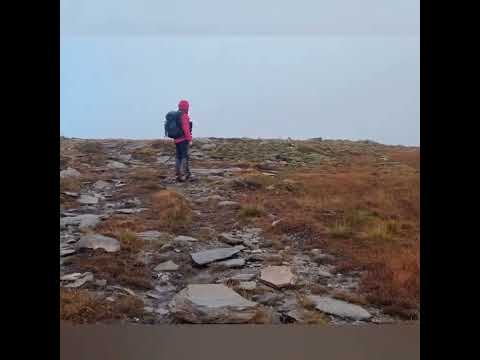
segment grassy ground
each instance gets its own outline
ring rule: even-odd
[[[420,152],[418,148],[391,147],[344,141],[318,141],[302,142],[223,139],[215,149],[203,151],[212,157],[193,164],[199,167],[242,167],[252,170],[232,181],[205,183],[227,193],[242,204],[239,209],[225,208],[220,211],[213,201],[200,205],[203,215],[200,224],[194,212],[195,207],[179,194],[160,185],[171,170],[153,165],[158,151],[172,151],[172,143],[163,141],[154,141],[134,151],[132,157],[148,164],[126,170],[122,178],[126,185],[114,194],[112,200],[139,197],[148,210],[134,215],[115,215],[102,222],[94,231],[119,239],[122,244],[121,251],[113,254],[95,250],[74,260],[74,271],[92,271],[96,277],[134,289],[147,289],[151,287],[152,273],[138,258],[145,245],[133,233],[153,229],[174,234],[192,234],[199,238],[212,236],[207,232],[202,235],[199,230],[207,225],[215,228],[219,232],[230,231],[238,225],[251,224],[264,228],[273,248],[281,255],[286,246],[297,247],[298,243],[288,243],[284,235],[294,235],[304,251],[319,247],[337,256],[336,271],[365,270],[359,294],[337,293],[335,297],[363,305],[371,303],[381,305],[387,312],[407,318],[417,318],[420,299]],[[127,314],[136,314],[142,306],[134,299],[126,298],[114,304],[98,298],[86,290],[63,290],[61,292],[61,317],[66,320],[90,322],[120,316],[120,310]],[[95,167],[105,165],[107,158],[104,147],[96,141],[71,144],[69,150],[63,149],[63,167],[72,166],[82,173],[81,178],[61,179],[61,191],[79,192],[85,180],[92,181],[111,178],[111,172],[95,172]],[[263,174],[271,164],[263,163],[276,158],[289,164],[280,169],[276,177]],[[61,205],[67,208],[75,205],[75,199],[61,193]],[[326,290],[319,284],[308,284],[312,293],[321,294]],[[260,313],[256,322],[268,322],[269,311]],[[278,220],[273,227],[272,213]],[[322,322],[322,319],[312,318],[311,322]],[[282,261],[275,258],[271,262]]]
[[[273,185],[256,187],[243,200],[245,204],[241,216],[252,215],[253,220],[267,228],[272,235],[299,234],[303,237],[305,249],[314,248],[325,248],[342,259],[337,263],[337,271],[361,269],[366,271],[361,283],[361,291],[366,301],[384,306],[387,312],[409,318],[417,317],[420,298],[420,228],[419,151],[406,150],[392,151],[388,156],[397,163],[379,163],[375,156],[353,156],[348,165],[340,167],[318,166],[303,170],[296,170],[279,177]],[[275,214],[282,220],[275,227],[271,227],[269,218],[257,218],[261,213],[255,209]]]

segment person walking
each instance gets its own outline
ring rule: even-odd
[[[181,100],[178,105],[178,111],[171,111],[166,116],[165,131],[167,136],[173,139],[176,147],[176,166],[175,173],[177,181],[182,182],[188,180],[191,176],[189,165],[189,151],[192,141],[192,122],[188,114],[189,110],[189,102],[186,100]]]

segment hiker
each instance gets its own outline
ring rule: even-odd
[[[181,100],[178,105],[178,111],[171,111],[166,116],[165,131],[167,136],[173,139],[176,147],[176,181],[183,182],[187,180],[191,177],[189,166],[189,149],[192,139],[192,123],[188,114],[189,104],[187,100]]]

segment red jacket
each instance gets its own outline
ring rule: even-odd
[[[179,138],[175,139],[174,140],[175,144],[182,142],[186,140],[190,142],[192,141],[192,135],[190,129],[190,119],[188,113],[189,108],[189,104],[187,100],[183,100],[179,102],[178,109],[183,113],[181,119],[181,123],[184,134],[185,135]]]

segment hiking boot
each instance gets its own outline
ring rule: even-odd
[[[177,176],[176,179],[177,182],[185,182],[186,180],[184,176]]]

